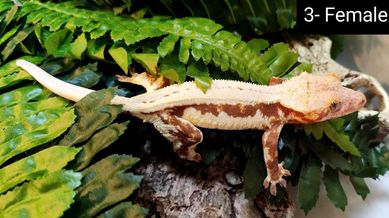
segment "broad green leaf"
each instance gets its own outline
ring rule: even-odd
[[[289,71],[289,70],[297,61],[298,55],[297,53],[287,52],[280,55],[272,63],[269,67],[271,70],[274,76],[278,76],[278,77],[282,76]]]
[[[300,173],[298,188],[297,199],[301,209],[303,209],[306,215],[316,204],[319,195],[321,179],[321,169],[322,165],[321,161],[314,157],[309,156],[305,163],[304,163]]]
[[[352,170],[352,167],[348,160],[344,157],[344,153],[340,151],[335,150],[329,145],[323,142],[318,141],[314,141],[310,147],[316,154],[319,158],[322,161],[326,164],[330,165],[332,168],[336,169],[340,169],[348,172]]]
[[[163,59],[160,65],[160,74],[165,77],[172,81],[181,83],[185,81],[186,76],[186,72],[185,65],[180,62],[179,62],[177,57],[173,55],[170,55]]]
[[[83,55],[87,48],[87,40],[85,35],[84,33],[80,35],[75,39],[75,40],[70,46],[70,53],[73,58],[78,59],[82,59]]]
[[[97,84],[100,80],[102,76],[102,74],[101,73],[97,71],[97,63],[93,63],[95,64],[90,64],[83,66],[79,67],[72,72],[59,77],[62,80],[75,85],[84,87],[89,88]]]
[[[74,158],[80,149],[62,146],[53,146],[37,153],[33,155],[29,156],[11,164],[0,169],[0,194],[6,191],[27,180],[31,180],[44,175],[48,173],[51,173],[59,170],[66,166],[67,163]]]
[[[285,43],[277,43],[273,45],[263,54],[263,59],[267,66],[269,66],[275,61],[276,61],[279,56],[285,53],[288,53],[289,51],[288,45]]]
[[[87,45],[87,53],[88,57],[90,57],[94,59],[100,60],[104,60],[105,58],[104,53],[106,46],[106,42],[105,42],[102,40],[88,40]]]
[[[360,177],[350,176],[350,181],[352,184],[357,194],[360,195],[363,200],[365,200],[366,196],[370,193],[370,191],[364,179]]]
[[[16,59],[5,64],[0,66],[0,78],[11,74],[17,72],[18,72],[22,70],[16,65]],[[40,64],[44,59],[44,57],[38,56],[24,56],[19,59],[22,59],[28,61],[35,64]]]
[[[97,218],[129,218],[127,217],[136,218],[142,218],[146,217],[148,213],[148,209],[142,207],[138,204],[133,204],[130,202],[124,202],[117,205],[111,209],[100,214]]]
[[[187,69],[187,75],[195,79],[195,83],[198,88],[199,88],[205,93],[206,91],[210,86],[212,82],[212,78],[209,75],[209,70],[207,66],[198,62],[193,61],[189,61],[189,63]]]
[[[35,36],[36,36],[38,41],[40,45],[43,45],[42,36],[42,29],[41,25],[37,24],[39,25],[35,25],[34,30]]]
[[[304,128],[307,135],[311,135],[309,134],[312,133],[316,140],[320,140],[323,137],[323,133],[342,150],[356,156],[361,156],[361,155],[357,147],[353,144],[348,135],[345,134],[342,129],[340,132],[336,129],[340,129],[338,125],[337,127],[335,122],[335,127],[331,122],[327,121],[324,122],[307,125],[304,125]]]
[[[128,121],[123,123],[115,123],[108,126],[93,135],[91,139],[87,141],[87,143],[81,146],[82,148],[81,152],[77,156],[75,166],[74,168],[79,171],[83,169],[88,166],[92,159],[97,153],[106,148],[119,138],[123,134],[127,127]]]
[[[191,60],[188,65],[187,70],[187,75],[193,78],[200,77],[204,77],[209,76],[209,71],[208,67],[200,62],[198,62]]]
[[[159,59],[159,55],[158,54],[148,53],[136,53],[132,54],[132,56],[135,60],[136,61],[142,65],[147,71],[153,75],[157,75],[157,68]]]
[[[10,38],[15,35],[18,31],[19,30],[19,26],[16,26],[16,27],[7,32],[0,37],[0,45],[1,45],[5,42]]]
[[[191,39],[189,38],[182,38],[180,39],[179,56],[179,61],[185,64],[188,62],[189,58],[190,51],[189,50],[191,46]]]
[[[108,52],[116,63],[118,64],[125,74],[129,73],[128,72],[129,61],[128,60],[128,52],[122,47],[113,45],[108,51]]]
[[[56,171],[58,172],[51,173],[39,179],[26,183],[3,195],[0,195],[0,217],[10,217],[23,218],[27,217],[34,218],[40,218],[44,214],[45,218],[56,218],[61,216],[65,210],[67,210],[74,201],[73,199],[76,194],[74,189],[80,185],[81,174],[70,171]]]
[[[6,13],[3,19],[0,20],[1,21],[0,30],[0,35],[2,35],[5,29],[12,21],[16,14],[18,10],[18,6],[17,5],[13,5]]]
[[[5,77],[1,77],[0,80],[0,89],[3,89],[14,85],[19,83],[20,82],[24,80],[33,80],[32,76],[28,73],[24,71],[20,71],[20,72],[9,75]]]
[[[300,73],[305,72],[312,72],[312,69],[313,65],[311,64],[306,63],[302,63],[300,64],[292,70],[282,77],[285,78],[291,78],[295,76],[298,76]]]
[[[328,197],[335,206],[336,207],[341,209],[344,211],[347,204],[347,198],[339,180],[338,173],[338,172],[330,167],[330,166],[326,165],[323,177],[323,181],[327,192]]]
[[[62,29],[58,31],[50,34],[44,42],[44,46],[48,53],[56,57],[65,57],[69,52],[72,39],[72,32],[67,29]]]
[[[263,182],[266,176],[266,169],[264,166],[264,164],[260,158],[260,154],[258,146],[254,146],[252,150],[249,154],[243,173],[244,183],[244,187],[245,198],[252,198],[256,196],[259,192],[259,191],[263,189]]]
[[[158,54],[163,58],[168,55],[172,52],[173,52],[174,48],[174,47],[179,38],[177,35],[170,34],[164,38],[159,45],[157,49],[158,50]]]
[[[4,60],[8,59],[8,58],[13,52],[17,45],[23,41],[32,33],[34,29],[31,27],[27,27],[17,33],[11,40],[10,39],[4,48],[3,48],[1,52],[2,58]]]
[[[77,65],[75,61],[72,61],[72,59],[66,58],[58,58],[41,64],[40,67],[50,74],[54,76],[59,74],[67,72],[73,69]]]
[[[341,148],[342,150],[346,152],[350,152],[351,154],[359,157],[361,155],[358,149],[350,140],[349,135],[348,137],[345,133],[339,132],[337,131],[336,127],[335,127],[329,122],[324,122],[324,131],[328,138]]]
[[[195,83],[197,87],[201,89],[205,94],[206,92],[211,85],[212,81],[212,78],[209,76],[198,76],[200,77],[195,77]]]
[[[77,144],[85,141],[91,137],[96,131],[105,127],[109,125],[122,111],[122,105],[108,105],[113,97],[116,90],[112,89],[111,89],[94,92],[90,94],[74,105],[75,111],[78,119],[61,141],[60,140],[59,144],[68,146]],[[90,113],[91,110],[94,113]]]
[[[72,125],[74,121],[75,117],[73,110],[69,110],[71,111],[61,112],[56,119],[54,119],[49,122],[43,124],[37,128],[35,128],[21,135],[17,134],[11,139],[0,144],[0,164],[4,163],[7,160],[14,156],[37,146],[43,144],[52,140],[60,135],[66,131],[68,127]],[[19,130],[17,125],[15,127],[16,129],[15,134]]]
[[[26,102],[32,100],[37,100],[45,98],[50,94],[47,90],[42,89],[40,86],[36,85],[28,85],[5,93],[0,95],[0,108],[7,106],[9,106],[20,103]]]
[[[49,98],[38,101],[28,102],[24,102],[8,107],[7,107],[0,109],[0,123],[4,122],[8,120],[15,120],[20,117],[26,117],[32,114],[38,113],[40,111],[51,109],[59,109],[64,108],[67,104],[68,103],[65,99],[57,97],[52,97],[54,98]]]
[[[259,54],[261,52],[267,48],[269,47],[269,42],[267,40],[258,38],[254,38],[247,42],[248,47]]]
[[[82,184],[78,190],[78,195],[75,203],[69,211],[67,211],[64,217],[77,217],[81,218],[86,217],[92,217],[98,214],[108,207],[127,198],[134,190],[138,188],[142,177],[129,173],[124,172],[136,163],[140,159],[127,155],[112,155],[107,157],[82,171],[83,179]]]
[[[159,45],[155,44],[151,50],[158,50],[160,57],[165,57],[174,50],[174,46],[179,38],[182,42],[177,54],[182,62],[186,63],[191,54],[195,60],[203,59],[205,63],[215,63],[224,73],[228,71],[238,73],[241,79],[261,83],[267,83],[272,75],[272,69],[275,74],[282,74],[293,69],[292,63],[295,55],[287,49],[275,50],[274,55],[270,55],[272,59],[270,63],[265,64],[269,55],[260,56],[243,41],[237,34],[223,30],[222,26],[209,19],[195,17],[178,19],[144,18],[138,20],[130,19],[124,16],[115,16],[113,12],[88,10],[65,2],[55,3],[48,1],[43,2],[36,0],[29,0],[21,9],[20,16],[26,19],[27,25],[37,24],[54,31],[64,26],[77,35],[82,34],[89,35],[92,40],[104,37],[110,40],[107,44],[114,45],[109,52],[117,64],[127,73],[130,59],[125,47],[151,41],[146,39],[157,39],[166,35]],[[249,21],[248,25],[254,24],[255,28],[260,27],[249,20],[261,18],[266,27],[267,16],[256,16],[252,14],[243,16],[244,22]],[[279,12],[279,19],[284,19],[288,10]],[[277,16],[273,11],[272,22],[276,22]],[[235,6],[231,4],[228,8],[231,12],[235,10]],[[64,47],[69,47],[71,42],[65,40]],[[169,72],[170,77],[174,78],[174,72]],[[257,11],[251,7],[251,12]],[[41,32],[46,32],[44,27]],[[274,62],[271,70],[269,67]],[[62,52],[55,54],[58,56]]]

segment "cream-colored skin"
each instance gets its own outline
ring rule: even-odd
[[[202,132],[196,127],[231,130],[256,129],[264,130],[262,141],[264,152],[264,158],[267,168],[268,175],[264,182],[266,188],[270,185],[270,191],[274,196],[276,192],[276,184],[286,187],[286,181],[281,177],[290,175],[289,171],[283,168],[283,163],[278,163],[277,145],[279,134],[284,124],[291,123],[314,123],[342,116],[357,110],[365,104],[366,100],[363,94],[342,86],[337,78],[330,76],[324,77],[303,73],[298,76],[277,85],[269,86],[263,86],[245,82],[221,80],[215,80],[205,94],[191,82],[173,85],[151,92],[146,93],[130,98],[115,96],[111,103],[123,105],[124,110],[128,111],[133,115],[145,121],[153,124],[159,132],[172,142],[174,150],[183,158],[197,161],[201,159],[200,155],[195,152],[196,145],[202,141]],[[78,101],[93,91],[88,89],[72,85],[57,79],[36,66],[24,60],[18,60],[17,64],[32,75],[38,82],[56,94],[73,101]]]

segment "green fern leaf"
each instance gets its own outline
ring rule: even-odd
[[[64,137],[59,143],[59,144],[68,146],[77,144],[83,142],[87,140],[97,131],[109,125],[122,111],[122,105],[108,105],[110,101],[114,95],[114,89],[109,89],[91,93],[85,98],[74,105],[75,111],[79,118],[75,124],[70,128],[68,132]],[[90,113],[91,110],[95,111],[94,113]]]
[[[131,55],[131,56],[147,70],[147,72],[151,73],[153,75],[157,75],[157,68],[159,59],[159,55],[158,54],[150,53],[141,53],[139,54],[135,53]]]
[[[6,106],[11,106],[16,104],[21,103],[27,102],[31,100],[38,100],[46,98],[50,93],[46,90],[42,89],[40,86],[36,85],[28,85],[5,93],[0,95],[0,108],[2,108]]]
[[[21,15],[26,16],[28,23],[33,24],[38,23],[52,31],[57,31],[48,36],[44,44],[49,54],[59,57],[70,56],[69,47],[73,49],[75,44],[79,44],[83,34],[89,33],[88,41],[109,35],[114,44],[108,51],[114,60],[126,74],[130,63],[131,56],[124,47],[117,43],[124,42],[127,47],[149,38],[157,38],[166,35],[157,48],[159,54],[162,58],[173,52],[176,42],[180,40],[178,48],[178,59],[186,65],[191,54],[195,60],[202,59],[206,64],[211,63],[219,67],[223,71],[237,72],[242,79],[260,83],[267,83],[273,75],[282,75],[290,70],[297,60],[297,55],[288,50],[282,49],[283,53],[276,53],[269,63],[253,50],[235,34],[222,30],[222,26],[204,18],[188,18],[169,20],[163,19],[147,19],[133,20],[125,17],[115,16],[111,12],[94,11],[78,8],[69,3],[58,3],[42,2],[35,0],[30,0],[24,4],[21,10]],[[79,26],[84,33],[74,39],[69,39],[69,32]],[[82,40],[82,49],[76,54],[72,55],[78,59],[85,51],[85,41]],[[181,81],[180,76],[174,81]],[[172,77],[171,72],[167,73]],[[269,56],[265,53],[264,57]]]
[[[137,204],[133,204],[130,202],[123,202],[112,208],[107,211],[105,211],[96,218],[125,218],[129,217],[134,218],[143,218],[147,216],[148,210],[144,208]]]
[[[110,125],[100,131],[96,133],[91,137],[86,144],[82,145],[82,150],[77,157],[74,165],[76,170],[81,170],[88,166],[95,155],[102,150],[106,148],[119,138],[123,134],[127,127],[128,122],[120,123],[121,124],[115,123]]]
[[[339,182],[338,172],[327,165],[325,168],[323,178],[324,184],[327,192],[327,196],[336,207],[341,209],[344,211],[347,204],[347,197],[344,190],[341,185],[340,180]]]
[[[0,169],[0,195],[6,191],[27,180],[32,180],[43,175],[57,171],[65,167],[67,163],[75,157],[79,150],[79,149],[69,147],[61,146],[53,146],[37,153],[20,160]]]
[[[8,59],[8,58],[13,52],[17,45],[18,45],[23,41],[32,33],[34,29],[31,27],[27,27],[20,31],[10,40],[8,42],[4,48],[1,52],[1,54],[4,60]]]
[[[158,54],[163,58],[167,55],[173,52],[175,45],[179,38],[178,36],[173,34],[170,34],[164,38],[159,45],[157,49],[158,50]]]
[[[142,177],[129,173],[124,172],[137,162],[140,159],[125,155],[112,155],[107,157],[82,171],[83,177],[84,178],[82,184],[78,190],[78,195],[75,203],[69,211],[67,211],[64,217],[92,217],[96,215],[107,207],[128,197],[134,190],[138,188]]]
[[[4,133],[0,142],[0,165],[15,155],[19,154],[32,148],[42,144],[50,141],[57,137],[66,131],[69,126],[74,123],[75,116],[72,110],[68,111],[60,111],[53,111],[41,112],[36,115],[31,116],[26,119],[7,128]],[[23,134],[20,134],[22,129]]]
[[[304,129],[307,135],[309,135],[312,133],[316,140],[320,140],[323,136],[323,133],[341,149],[346,152],[350,152],[350,154],[357,156],[361,156],[359,149],[351,142],[349,136],[347,135],[343,132],[343,127],[339,132],[339,128],[336,128],[336,123],[339,122],[343,122],[341,118],[339,118],[334,120],[313,124],[308,125],[304,125]]]
[[[20,117],[26,117],[32,114],[36,114],[40,111],[57,109],[64,108],[67,104],[68,102],[62,98],[54,97],[55,98],[50,98],[38,101],[20,103],[9,107],[7,107],[0,109],[0,118],[1,122],[0,123],[4,122],[8,120],[15,120],[19,118]]]
[[[297,198],[300,205],[300,208],[304,210],[305,214],[314,207],[319,196],[320,187],[321,179],[321,169],[322,165],[321,161],[314,157],[308,157],[303,166],[301,170],[299,181]]]
[[[43,177],[25,184],[12,190],[3,195],[0,195],[0,217],[13,217],[20,218],[25,217],[38,218],[44,216],[48,218],[55,218],[59,217],[68,209],[70,204],[74,202],[73,198],[76,194],[75,189],[80,185],[81,175],[80,173],[75,173],[71,171],[56,171],[58,172],[51,173]]]

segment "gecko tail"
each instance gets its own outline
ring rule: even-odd
[[[74,85],[63,81],[51,75],[36,65],[24,60],[20,59],[16,61],[16,65],[20,67],[27,72],[36,80],[42,85],[54,93],[62,97],[72,101],[77,102],[87,95],[94,91],[94,90],[89,89]]]
[[[63,81],[51,75],[36,65],[24,60],[16,60],[16,65],[20,67],[27,72],[36,80],[42,85],[52,92],[62,97],[72,101],[77,102],[89,94],[96,90],[89,89],[71,84]],[[118,96],[113,96],[115,97],[111,100],[111,104],[123,105],[123,110],[130,111],[133,106],[132,102],[130,98]]]

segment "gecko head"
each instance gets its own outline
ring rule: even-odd
[[[282,104],[295,111],[300,112],[301,116],[298,120],[302,123],[308,123],[319,122],[343,116],[356,111],[364,106],[366,102],[366,97],[360,92],[342,86],[340,80],[333,75],[319,76],[306,73],[302,73],[302,74],[288,81],[287,81],[285,93],[285,100],[282,100]]]

